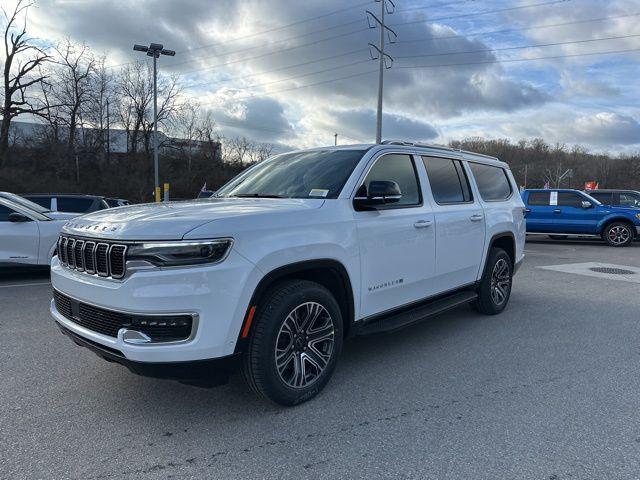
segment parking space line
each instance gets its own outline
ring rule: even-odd
[[[17,284],[1,285],[0,284],[0,288],[13,288],[20,287],[35,286],[50,285],[50,282],[40,282],[36,283]]]

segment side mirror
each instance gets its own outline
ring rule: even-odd
[[[30,221],[30,219],[21,213],[14,212],[9,215],[8,220],[11,222],[17,223],[26,222]]]
[[[375,209],[376,207],[399,202],[402,197],[401,189],[395,181],[370,181],[368,191],[364,185],[361,186],[354,200],[354,205],[357,210],[362,210]]]
[[[582,201],[581,203],[581,207],[584,209],[588,209],[593,207],[593,204],[591,202],[587,201]]]

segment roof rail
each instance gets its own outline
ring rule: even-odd
[[[380,143],[386,145],[398,145],[419,147],[426,148],[430,148],[451,151],[459,151],[457,150],[443,145],[433,144],[427,144],[423,143],[406,141],[398,140],[385,140]]]
[[[436,149],[453,152],[457,152],[465,154],[477,156],[495,160],[499,160],[498,158],[493,156],[464,150],[458,149],[453,148],[442,145],[434,144],[426,144],[417,142],[413,142],[398,140],[385,140],[380,143],[386,145],[398,145],[418,147]]]

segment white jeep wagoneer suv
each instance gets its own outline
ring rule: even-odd
[[[62,230],[52,268],[53,298],[50,311],[64,334],[107,360],[125,365],[135,373],[201,385],[222,383],[237,365],[254,391],[280,404],[292,405],[313,397],[326,385],[335,369],[345,337],[396,330],[468,301],[483,314],[500,314],[509,300],[514,272],[522,261],[525,236],[524,207],[508,165],[494,158],[443,147],[398,142],[311,149],[277,155],[249,168],[221,188],[211,200],[140,205],[96,212],[70,221]]]

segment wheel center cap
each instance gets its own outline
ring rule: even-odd
[[[305,341],[304,337],[300,336],[295,339],[295,345],[296,349],[300,350],[304,349],[305,345]]]

